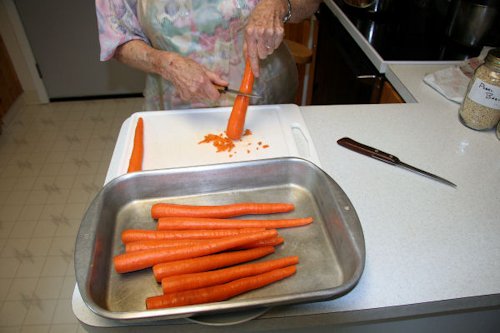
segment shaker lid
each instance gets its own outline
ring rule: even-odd
[[[468,2],[473,3],[475,4],[489,7],[500,8],[500,0],[468,0]]]
[[[498,66],[500,66],[500,48],[493,48],[495,49],[491,49],[488,53],[485,60],[488,62],[493,63]]]

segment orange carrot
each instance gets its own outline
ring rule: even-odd
[[[179,246],[171,248],[165,248],[145,250],[120,254],[113,258],[114,266],[117,273],[124,273],[139,270],[150,267],[158,263],[197,257],[219,252],[247,244],[276,236],[277,230],[266,230],[260,232],[250,233],[217,239],[210,242],[203,243],[196,246]]]
[[[243,228],[239,229],[231,229],[209,230],[153,230],[131,229],[127,229],[122,232],[121,239],[124,244],[131,242],[142,240],[177,239],[205,239],[220,238],[245,233],[249,233],[266,230],[264,228]]]
[[[245,277],[257,275],[277,269],[298,264],[299,260],[298,256],[292,256],[256,263],[245,264],[222,269],[205,272],[173,276],[164,278],[161,282],[164,294],[202,288],[225,283]]]
[[[210,241],[213,239],[202,239],[204,240],[196,239],[154,239],[152,240],[141,240],[137,241],[129,242],[125,244],[125,252],[131,252],[149,249],[162,248],[166,248],[173,247],[181,245],[195,245],[204,242]]]
[[[182,245],[196,245],[205,242],[214,240],[212,239],[156,239],[154,240],[142,240],[131,242],[125,244],[125,252],[131,252],[149,249],[162,248],[168,248],[177,246]],[[280,236],[272,238],[249,244],[240,247],[237,249],[247,249],[265,246],[276,246],[282,244],[285,240]]]
[[[169,217],[173,216],[182,217],[194,217],[217,218],[227,218],[244,215],[255,214],[263,214],[282,213],[291,211],[294,209],[294,205],[290,203],[265,203],[244,202],[238,203],[224,205],[204,206],[188,205],[165,203],[158,203],[153,205],[151,209],[151,214],[154,219],[157,219],[161,217]]]
[[[133,146],[132,151],[129,163],[128,172],[142,171],[143,158],[144,154],[144,126],[142,117],[139,117],[136,125]]]
[[[201,229],[220,229],[243,228],[267,228],[271,229],[276,228],[283,228],[303,226],[309,224],[314,220],[311,217],[290,219],[264,220],[249,220],[227,219],[205,218],[183,217],[164,217],[158,219],[157,228],[159,230],[178,230]]]
[[[176,293],[172,293],[146,298],[146,309],[157,309],[161,308],[174,307],[222,301],[238,295],[270,284],[283,279],[292,275],[296,272],[296,266],[289,266],[284,268],[278,269],[257,275],[239,279],[224,284],[208,287],[193,290],[189,290]]]
[[[179,246],[191,245],[192,246],[205,242],[209,242],[213,239],[154,239],[152,240],[142,240],[130,242],[125,244],[125,252],[132,252],[150,249],[165,248],[169,248]]]
[[[201,257],[163,263],[158,264],[153,266],[153,272],[156,280],[160,282],[164,277],[183,274],[201,272],[224,267],[249,261],[260,258],[275,252],[275,248],[271,246],[265,246],[247,250],[238,251],[209,255]]]
[[[252,248],[266,246],[276,246],[281,244],[284,243],[284,238],[280,236],[275,237],[271,238],[268,239],[238,247],[233,248],[232,250],[250,249]]]
[[[249,97],[240,95],[238,95],[235,100],[228,122],[226,130],[226,135],[230,138],[234,140],[239,140],[242,135],[244,127],[247,109],[249,104]],[[254,77],[253,73],[251,69],[249,59],[246,60],[245,68],[241,84],[240,85],[240,91],[244,93],[251,93],[253,88],[254,81]]]

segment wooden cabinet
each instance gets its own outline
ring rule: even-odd
[[[313,16],[313,18],[305,20],[299,23],[291,23],[285,24],[285,41],[295,59],[297,65],[299,80],[299,85],[296,96],[295,103],[299,105],[307,105],[311,104],[312,96],[312,85],[314,74],[315,57],[317,38],[317,27],[316,20]],[[312,43],[312,47],[308,46]],[[303,88],[306,84],[306,89]]]
[[[405,103],[401,96],[400,96],[394,88],[388,81],[384,81],[383,84],[380,96],[378,103],[380,104],[397,103]]]
[[[16,100],[22,93],[22,88],[15,71],[13,65],[3,41],[0,35],[0,124],[4,115],[9,109]],[[0,131],[1,133],[1,126]]]

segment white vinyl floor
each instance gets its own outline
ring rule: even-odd
[[[139,98],[117,99],[51,103],[43,105],[16,105],[7,114],[0,139],[0,332],[58,332],[65,333],[84,332],[71,310],[71,298],[75,283],[73,260],[75,239],[82,216],[91,200],[103,184],[107,169],[121,124],[130,114],[141,110],[143,100]]]

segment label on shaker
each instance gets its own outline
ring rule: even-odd
[[[500,110],[500,87],[487,83],[478,78],[476,78],[469,92],[468,97],[473,101],[484,106],[495,109]]]

